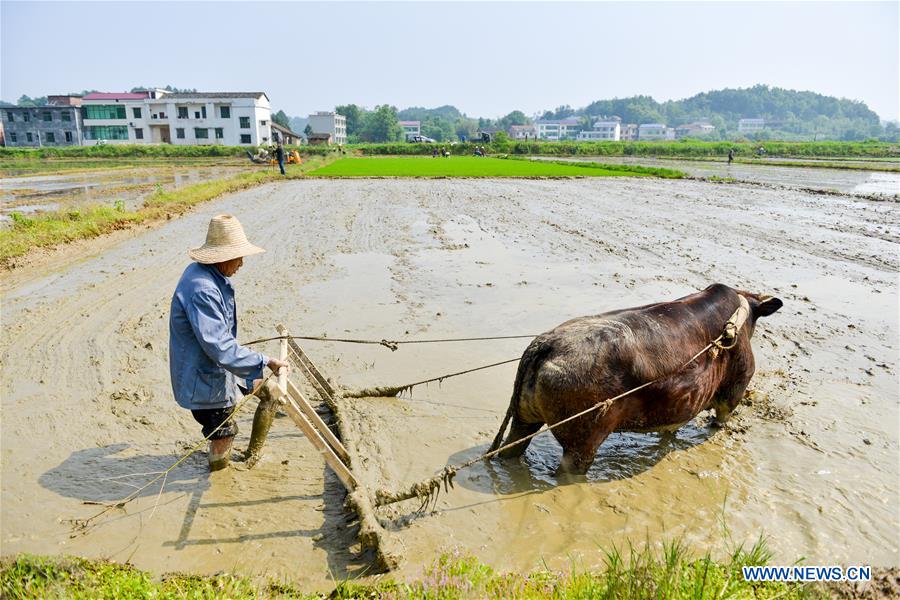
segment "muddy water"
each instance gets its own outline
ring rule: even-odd
[[[696,177],[717,177],[797,187],[828,190],[856,194],[876,194],[888,196],[900,196],[900,173],[892,172],[840,169],[789,167],[735,163],[729,166],[726,162],[708,161],[684,161],[638,157],[596,157],[594,158],[574,158],[569,160],[588,160],[614,164],[633,164],[677,169]],[[882,163],[895,166],[897,163]]]
[[[268,336],[279,321],[296,333],[380,338],[535,334],[574,316],[677,297],[717,281],[782,297],[785,307],[757,328],[754,397],[726,431],[712,431],[703,414],[668,442],[653,434],[615,434],[603,445],[585,480],[558,482],[553,473],[561,451],[550,436],[538,438],[520,462],[480,464],[458,476],[456,490],[439,498],[436,514],[410,519],[413,503],[379,511],[387,526],[399,531],[409,559],[402,573],[414,574],[438,552],[460,547],[503,569],[600,562],[599,547],[680,536],[701,549],[724,552],[723,525],[736,542],[767,534],[779,561],[898,564],[898,270],[900,218],[893,204],[732,185],[629,179],[558,181],[303,181],[269,186],[237,194],[50,274],[3,282],[2,552],[67,552],[126,559],[155,570],[271,572],[325,589],[332,579],[361,573],[370,557],[357,555],[354,528],[341,508],[340,487],[304,438],[283,417],[273,426],[268,456],[254,471],[205,474],[199,457],[172,475],[160,495],[156,487],[86,536],[71,538],[66,519],[87,517],[97,510],[81,503],[123,497],[198,439],[198,427],[172,401],[167,378],[166,320],[171,289],[187,262],[184,250],[201,242],[209,216],[232,211],[270,252],[250,259],[235,278],[243,339]],[[415,389],[410,398],[346,401],[344,409],[362,478],[371,488],[403,486],[484,451],[507,407],[516,366],[507,365]],[[378,347],[307,343],[308,351],[336,381],[351,386],[403,383],[520,355],[527,339],[491,343],[403,346],[397,353]],[[245,444],[252,409],[240,420]]]
[[[216,167],[210,168],[169,169],[135,169],[107,171],[93,171],[71,174],[0,178],[0,223],[8,221],[10,212],[18,212],[24,215],[58,209],[64,205],[70,209],[88,203],[111,203],[120,199],[129,210],[139,206],[148,192],[158,186],[168,189],[176,188],[226,176],[240,172],[245,169]]]

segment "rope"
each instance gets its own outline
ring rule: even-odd
[[[554,429],[596,410],[604,410],[601,414],[605,414],[614,402],[678,373],[707,351],[714,348],[726,350],[734,347],[737,342],[736,331],[732,330],[727,332],[735,331],[731,345],[723,345],[721,340],[726,339],[726,333],[721,334],[670,374],[664,375],[629,390],[611,398],[599,402],[578,413],[526,436],[493,450],[489,451],[458,465],[445,467],[439,474],[425,481],[415,484],[404,492],[392,493],[381,490],[376,491],[375,507],[378,507],[416,497],[422,499],[422,505],[418,508],[419,513],[434,499],[435,505],[442,483],[446,492],[453,488],[453,479],[458,472],[497,455],[510,448],[526,442],[543,433]]]
[[[359,344],[382,345],[394,351],[398,349],[399,345],[410,344],[444,343],[478,341],[533,338],[538,334],[530,335],[493,336],[485,337],[449,338],[414,340],[391,340],[383,339],[379,340],[344,338],[332,338],[327,336],[278,336],[254,340],[241,344],[247,346],[277,340],[288,339]]]
[[[273,372],[263,379],[250,393],[246,395],[236,404],[229,417],[164,471],[145,485],[139,488],[120,501],[113,503],[105,503],[86,501],[82,504],[100,504],[106,506],[100,512],[86,519],[73,519],[69,520],[76,530],[86,531],[94,521],[113,509],[122,508],[135,499],[145,490],[161,479],[166,479],[169,473],[175,469],[197,451],[220,429],[233,419],[238,412],[250,398],[255,397],[256,392],[276,373]],[[160,495],[165,484],[165,480],[160,490]]]
[[[443,380],[453,377],[510,363],[520,361],[521,357],[506,360],[465,370],[399,386],[387,386],[371,388],[366,388],[358,390],[345,391],[341,394],[347,398],[382,397],[396,396],[402,392],[411,390],[413,387],[433,382],[443,382]]]

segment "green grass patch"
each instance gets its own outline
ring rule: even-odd
[[[0,229],[0,267],[9,268],[12,259],[23,255],[35,248],[49,247],[82,239],[91,238],[148,221],[179,216],[198,204],[225,194],[280,180],[305,177],[305,173],[325,165],[326,159],[314,158],[306,161],[301,165],[286,165],[287,176],[281,176],[277,169],[248,166],[249,171],[235,176],[205,182],[169,191],[161,189],[150,195],[139,209],[131,211],[125,209],[123,203],[89,205],[75,209],[68,209],[27,216],[13,212],[11,226]]]
[[[311,172],[311,176],[332,177],[421,177],[432,178],[439,177],[502,178],[506,177],[519,178],[633,176],[653,176],[660,172],[668,172],[673,176],[682,176],[677,171],[618,165],[602,165],[595,163],[570,163],[550,161],[508,160],[488,157],[454,156],[450,158],[414,157],[350,158],[337,161]]]
[[[692,555],[681,543],[664,543],[658,550],[650,546],[603,553],[603,566],[598,570],[589,570],[572,563],[565,569],[544,569],[527,574],[498,572],[474,557],[455,553],[443,555],[413,581],[397,581],[390,578],[373,583],[342,582],[326,597],[345,599],[412,599],[423,600],[535,598],[575,599],[598,598],[629,600],[696,598],[782,599],[794,600],[830,597],[828,588],[813,584],[775,583],[751,583],[744,581],[740,567],[765,564],[771,557],[761,541],[748,550],[738,549],[721,561]],[[22,555],[4,560],[0,568],[0,589],[4,598],[161,598],[229,598],[239,600],[255,598],[322,598],[327,596],[306,593],[291,582],[255,579],[227,574],[210,576],[170,575],[158,578],[127,565],[67,557],[55,558]]]

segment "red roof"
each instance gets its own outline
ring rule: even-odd
[[[144,99],[149,97],[149,92],[125,93],[126,92],[120,93],[114,92],[110,93],[102,92],[94,92],[83,97],[83,100],[137,100]]]

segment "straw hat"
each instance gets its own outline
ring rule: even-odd
[[[189,251],[190,258],[202,264],[214,264],[242,257],[265,252],[263,249],[251,244],[248,240],[238,219],[231,215],[220,215],[213,217],[210,221],[205,244]]]

